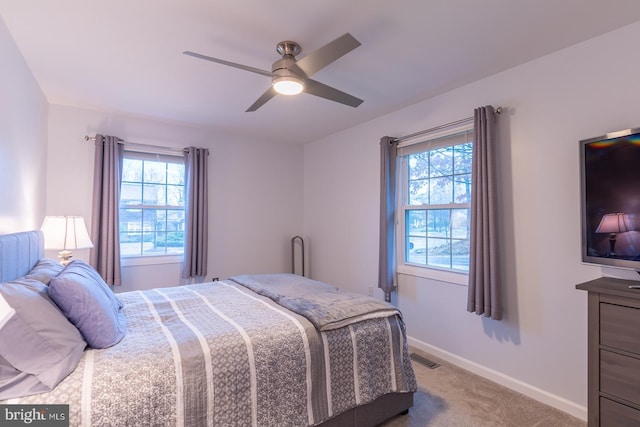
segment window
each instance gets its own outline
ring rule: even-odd
[[[185,214],[184,210],[185,192],[185,166],[183,157],[125,151],[123,163],[119,213],[119,225],[121,257],[171,255],[182,254],[184,250]]]
[[[472,131],[468,128],[451,134],[443,135],[412,144],[398,146],[399,164],[399,194],[398,203],[399,251],[403,254],[399,258],[405,266],[442,270],[467,274],[469,270],[470,240],[470,217],[472,162]]]

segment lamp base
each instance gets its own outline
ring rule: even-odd
[[[609,236],[609,241],[610,251],[608,256],[610,257],[614,257],[616,255],[615,252],[616,237],[617,237],[616,233],[611,233]]]
[[[61,261],[59,262],[64,266],[65,266],[71,262],[72,255],[72,251],[68,250],[64,250],[58,253],[58,257]]]

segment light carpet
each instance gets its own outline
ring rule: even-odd
[[[431,369],[419,363],[413,362],[420,390],[414,395],[414,405],[407,415],[400,415],[381,425],[385,427],[423,427],[427,426],[448,427],[559,427],[586,427],[586,422],[472,373],[428,354],[412,349],[411,351],[421,355],[441,365],[435,369]]]

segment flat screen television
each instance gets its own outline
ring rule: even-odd
[[[640,127],[616,132],[580,141],[581,174],[582,252],[582,262],[631,269],[640,272]]]

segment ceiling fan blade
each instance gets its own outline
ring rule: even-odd
[[[271,87],[260,96],[245,112],[251,112],[255,111],[263,105],[277,94],[272,85]]]
[[[341,57],[362,44],[351,35],[347,33],[316,50],[299,60],[292,66],[289,69],[300,74],[299,71],[301,71],[309,78],[318,71]]]
[[[224,65],[230,66],[236,68],[251,72],[269,77],[274,77],[272,72],[256,68],[240,64],[231,62],[216,58],[192,52],[188,51],[184,51],[183,54],[206,60]]]
[[[305,92],[309,94],[317,96],[353,107],[357,107],[364,101],[358,98],[314,80],[308,78],[305,82]]]

